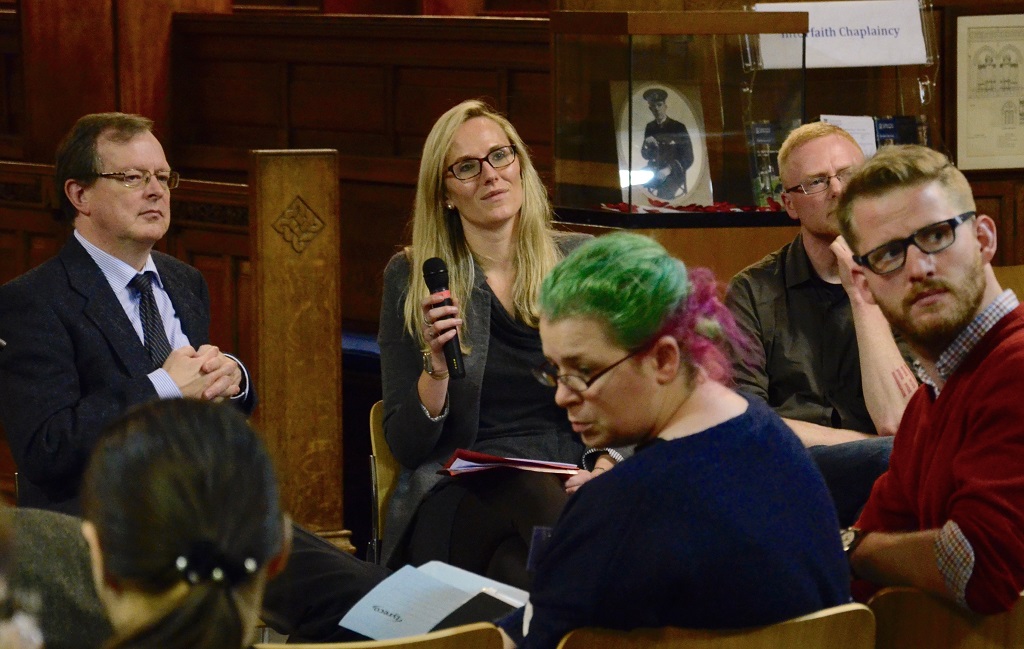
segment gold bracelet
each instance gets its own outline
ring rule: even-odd
[[[433,366],[432,357],[430,351],[422,351],[423,359],[423,369],[425,373],[433,379],[438,380],[443,380],[449,378],[449,370],[445,369],[440,371],[435,370]]]

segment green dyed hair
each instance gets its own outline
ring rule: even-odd
[[[555,267],[542,284],[540,298],[541,312],[545,318],[555,321],[570,317],[590,317],[604,323],[608,335],[617,345],[629,350],[639,349],[654,338],[689,295],[690,284],[686,266],[670,255],[660,244],[645,236],[620,231],[597,238],[580,247]]]

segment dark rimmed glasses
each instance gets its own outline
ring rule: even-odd
[[[160,185],[167,189],[173,189],[178,186],[180,178],[179,173],[175,171],[162,171],[154,172],[131,169],[120,172],[108,172],[95,174],[97,177],[110,179],[118,181],[126,187],[132,189],[148,185],[151,178],[155,177]]]
[[[831,179],[836,178],[841,184],[845,185],[853,174],[855,170],[851,167],[840,171],[833,175],[825,175],[813,177],[798,185],[785,189],[786,193],[800,192],[806,195],[814,195],[826,191],[829,187]]]
[[[888,242],[860,256],[853,256],[854,261],[879,275],[885,275],[898,271],[905,265],[908,247],[912,244],[926,254],[935,254],[950,247],[956,241],[956,228],[960,225],[976,215],[976,211],[968,211],[950,219],[929,225],[919,229],[907,237]]]
[[[641,350],[636,350],[594,374],[588,380],[576,374],[558,374],[558,369],[556,365],[548,361],[532,369],[533,376],[542,384],[549,387],[555,387],[560,382],[575,393],[583,393],[599,379],[630,358],[638,354]]]
[[[508,145],[493,150],[486,156],[482,158],[467,158],[459,161],[447,168],[457,179],[464,181],[474,178],[482,173],[484,161],[496,170],[510,165],[516,160],[516,146]]]

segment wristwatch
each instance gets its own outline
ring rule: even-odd
[[[860,528],[852,527],[848,527],[841,530],[840,533],[844,551],[847,557],[850,557],[866,534]]]
[[[446,369],[440,371],[436,371],[433,365],[431,352],[425,351],[423,353],[423,369],[430,378],[437,380],[443,380],[449,377],[449,371]]]

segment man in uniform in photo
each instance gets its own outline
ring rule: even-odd
[[[645,186],[651,195],[662,200],[670,200],[684,195],[688,192],[686,175],[694,160],[693,146],[685,125],[667,115],[667,91],[661,88],[651,88],[643,93],[643,97],[647,102],[654,119],[646,124],[641,152],[642,157],[648,161],[648,169],[653,172],[653,177]]]

